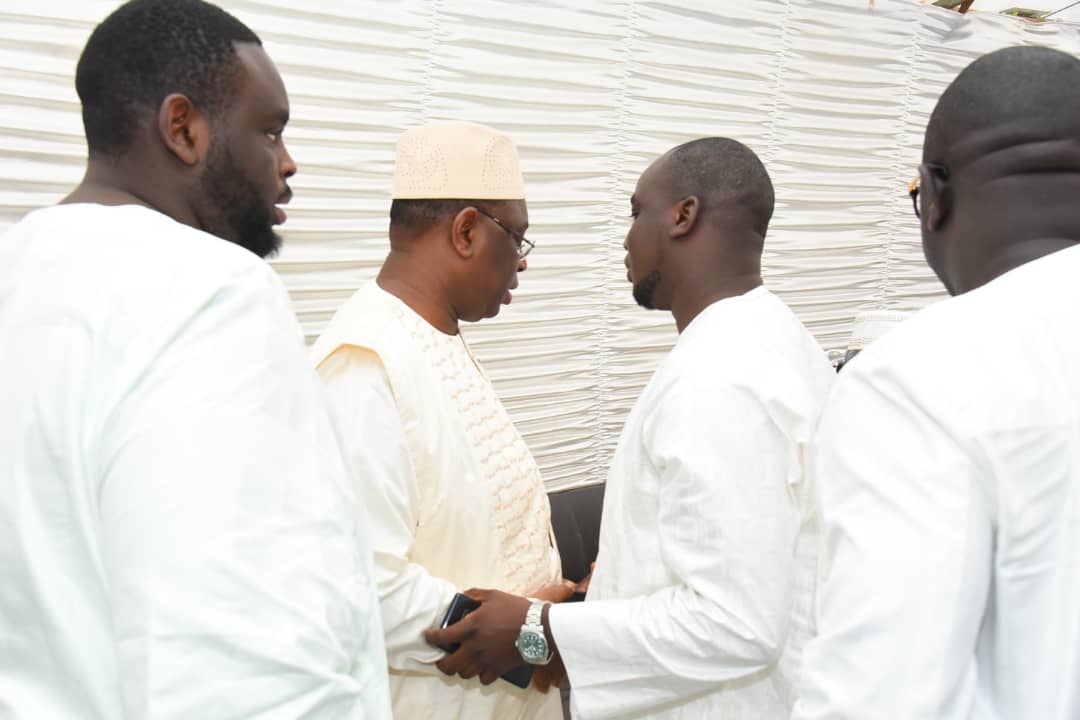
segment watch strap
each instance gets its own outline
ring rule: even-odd
[[[547,601],[533,599],[529,609],[528,609],[524,623],[526,627],[535,626],[540,626],[542,630],[542,612],[544,605],[549,604]]]

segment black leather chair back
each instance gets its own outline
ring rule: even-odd
[[[597,557],[599,532],[605,486],[601,483],[549,493],[553,529],[562,559],[563,577],[579,583],[589,573],[590,565]]]

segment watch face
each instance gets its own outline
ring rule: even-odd
[[[535,663],[540,662],[546,659],[548,655],[548,645],[546,639],[543,634],[538,633],[531,631],[523,631],[519,636],[517,644],[520,653],[526,662]]]

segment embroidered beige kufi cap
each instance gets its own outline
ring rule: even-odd
[[[431,123],[404,131],[398,140],[393,185],[393,199],[483,199],[496,200],[525,199],[524,186],[517,149],[507,136],[487,126],[469,122],[451,121]]]

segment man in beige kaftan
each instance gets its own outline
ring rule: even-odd
[[[561,564],[551,531],[549,505],[536,463],[461,334],[458,322],[492,317],[510,300],[531,245],[523,236],[528,219],[516,149],[507,137],[481,125],[457,122],[426,125],[406,132],[399,140],[390,225],[390,253],[376,280],[365,285],[341,308],[313,348],[313,359],[328,388],[370,519],[387,648],[395,718],[561,718],[558,693],[519,688],[502,680],[490,686],[441,674],[434,664],[444,653],[425,643],[422,632],[440,619],[455,593],[471,587],[496,587],[520,594],[562,599],[569,594],[560,582]]]

